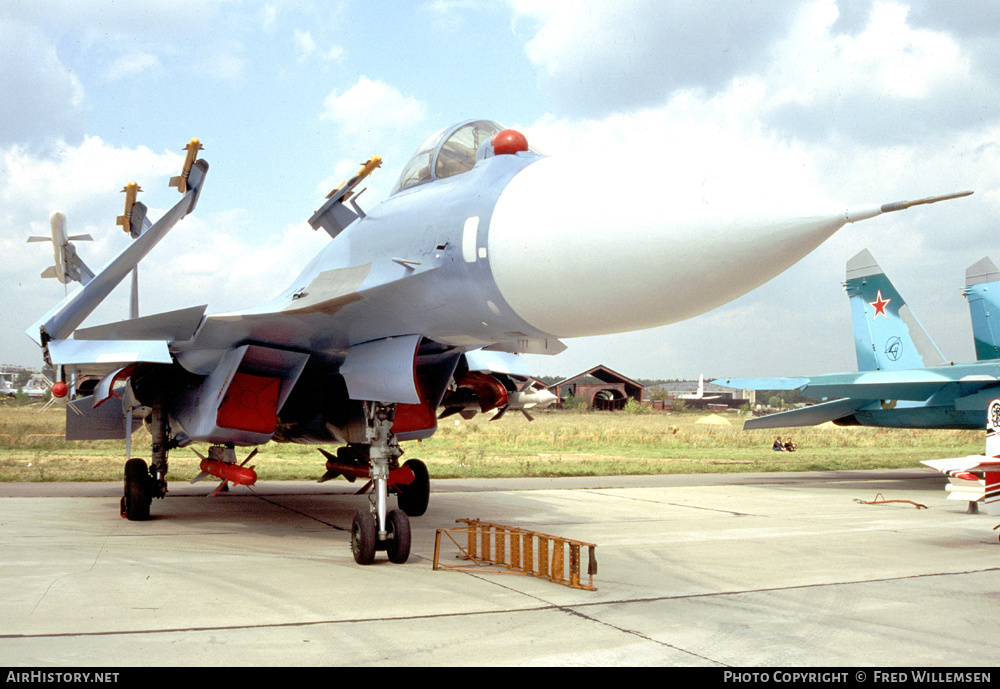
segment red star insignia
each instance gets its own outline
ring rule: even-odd
[[[887,318],[887,315],[885,311],[886,306],[892,299],[883,299],[880,289],[878,292],[876,301],[868,303],[875,308],[875,312],[873,317],[873,321],[880,314]]]

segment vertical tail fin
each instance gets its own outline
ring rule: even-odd
[[[945,359],[868,250],[863,250],[847,262],[847,281],[845,286],[850,299],[858,365],[859,370],[901,370],[945,364]]]
[[[966,286],[963,292],[968,301],[973,330],[977,360],[1000,359],[1000,293],[1000,272],[995,265],[987,256],[966,269]],[[991,316],[996,311],[999,316]]]

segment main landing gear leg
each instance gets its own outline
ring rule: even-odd
[[[142,459],[129,457],[125,466],[124,493],[120,508],[121,516],[131,521],[141,521],[150,519],[150,506],[153,498],[163,498],[168,490],[165,477],[168,470],[167,455],[167,435],[166,420],[161,404],[158,402],[153,405],[150,417],[152,453],[150,466]],[[126,427],[127,439],[131,439],[131,413],[126,418]],[[131,454],[131,445],[129,442],[129,454]]]
[[[352,552],[357,563],[363,565],[372,564],[376,550],[385,550],[392,563],[404,563],[408,559],[410,548],[410,526],[406,513],[398,509],[389,511],[387,507],[389,469],[402,453],[391,430],[395,410],[394,406],[373,402],[366,403],[367,421],[366,438],[370,445],[369,458],[374,500],[373,511],[359,512],[355,515],[352,525]]]

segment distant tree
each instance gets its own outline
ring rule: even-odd
[[[669,391],[661,386],[657,386],[647,390],[647,398],[653,400],[666,400],[670,398]]]
[[[632,415],[641,415],[655,413],[652,405],[645,404],[633,398],[629,398],[622,409],[624,413]]]

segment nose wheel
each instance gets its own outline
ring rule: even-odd
[[[390,562],[397,564],[405,563],[409,557],[411,541],[409,519],[405,513],[398,509],[387,512],[386,521],[385,538],[380,540],[375,515],[369,511],[360,511],[355,514],[352,524],[351,541],[352,552],[356,562],[361,565],[368,565],[373,563],[377,551],[384,550]]]
[[[390,465],[395,465],[402,452],[395,437],[391,431],[395,410],[394,406],[374,402],[365,404],[367,420],[366,437],[370,445],[369,455],[370,471],[373,487],[373,509],[356,512],[352,522],[351,539],[352,552],[357,563],[363,565],[372,564],[376,550],[385,550],[391,562],[398,564],[405,563],[410,554],[411,537],[409,519],[404,509],[387,510]]]

